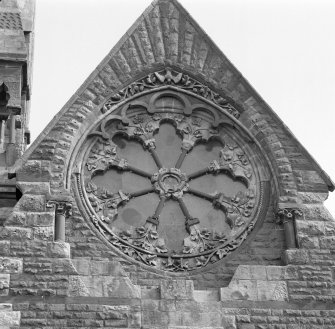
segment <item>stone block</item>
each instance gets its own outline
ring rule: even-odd
[[[169,317],[167,312],[151,311],[143,311],[142,314],[142,326],[145,328],[157,328],[157,329],[161,326],[165,328],[169,325]]]
[[[236,321],[235,316],[223,315],[222,318],[222,325],[223,329],[236,329]]]
[[[89,296],[90,296],[90,294],[89,290],[84,282],[81,278],[80,276],[70,276],[69,279],[68,296],[70,297]]]
[[[28,194],[24,195],[23,195],[17,204],[17,210],[23,211],[34,212],[43,212],[45,209],[45,196],[41,195],[37,195]]]
[[[5,222],[6,226],[26,226],[27,224],[27,214],[24,212],[13,211],[8,217]]]
[[[0,296],[7,296],[9,292],[9,287],[10,275],[8,274],[0,274]]]
[[[78,273],[78,274],[83,275],[90,275],[90,262],[88,259],[80,258],[76,258],[72,259],[72,262]]]
[[[13,310],[12,308],[12,304],[6,303],[0,303],[0,312],[8,311],[12,311]]]
[[[155,299],[160,299],[160,289],[157,287],[143,287],[142,285],[141,290],[141,300],[150,299],[148,300]]]
[[[318,237],[306,235],[304,234],[298,233],[298,234],[297,238],[299,247],[305,249],[319,249],[319,241]]]
[[[10,253],[10,241],[0,241],[0,255],[3,256],[8,256]]]
[[[193,281],[187,280],[162,280],[160,284],[161,292],[161,298],[164,299],[193,299]]]
[[[328,249],[335,250],[335,236],[323,236],[325,237],[320,237],[320,248],[324,249]]]
[[[219,289],[209,289],[205,290],[194,290],[193,294],[194,300],[196,300],[198,302],[219,301],[220,298],[219,293]]]
[[[20,241],[31,240],[33,236],[33,232],[31,228],[18,227],[6,226],[6,227],[0,230],[0,239],[10,239],[11,241],[16,240]]]
[[[267,276],[267,280],[273,281],[280,280],[285,280],[286,266],[267,266],[265,267]]]
[[[268,280],[239,280],[233,279],[230,283],[228,287],[220,288],[221,300],[241,300],[264,301],[286,301],[288,296],[286,282],[278,280],[274,281]]]
[[[25,182],[21,181],[17,183],[17,185],[23,194],[29,194],[48,195],[50,192],[50,186],[49,182]]]
[[[0,328],[3,328],[16,327],[20,325],[20,311],[3,311],[1,312],[0,313]]]
[[[59,259],[52,259],[52,272],[57,274],[70,275],[77,275],[78,273],[76,269],[73,264],[72,259],[66,258],[61,258]]]
[[[325,235],[335,235],[335,222],[324,222],[324,231]]]
[[[132,283],[129,278],[123,277],[103,277],[103,296],[106,297],[130,298],[140,298],[141,294],[140,287],[133,284]]]
[[[53,226],[54,224],[54,211],[50,211],[52,212],[31,212],[25,213],[26,219],[26,224],[29,226],[36,226],[40,227],[49,226]]]
[[[255,280],[232,280],[228,287],[222,288],[221,287],[220,292],[221,300],[257,300],[257,281]]]
[[[1,257],[0,258],[0,273],[8,273],[6,274],[13,273],[22,273],[22,269],[23,265],[22,259],[17,258]]]
[[[298,192],[298,195],[301,201],[306,204],[310,204],[323,203],[328,197],[328,193],[314,192]]]
[[[288,249],[290,250],[285,250],[283,254],[283,260],[285,264],[290,264],[301,265],[308,264],[309,260],[309,255],[307,250],[299,249]]]
[[[191,327],[210,328],[217,327],[221,326],[222,322],[221,316],[219,312],[202,312],[200,311],[196,312],[192,311],[193,312],[177,312],[177,321],[172,322],[171,320],[169,324],[178,325],[180,320],[179,320],[181,317],[181,324],[186,327]]]
[[[258,280],[257,283],[257,287],[258,293],[257,300],[260,301],[287,301],[288,297],[288,295],[287,286],[285,281],[266,281]]]
[[[90,274],[93,275],[109,275],[109,267],[108,260],[104,261],[90,261]]]
[[[310,205],[306,205],[303,209],[304,216],[305,220],[318,221],[330,221],[334,222],[334,220],[332,216],[329,212],[323,205],[317,204],[312,204]]]
[[[89,296],[96,297],[103,297],[126,298],[140,298],[141,294],[140,287],[133,284],[132,283],[129,278],[125,277],[98,276],[80,276],[80,279],[84,284],[87,289]]]
[[[46,240],[52,241],[54,237],[54,226],[43,226],[39,227],[35,227],[33,230],[35,239]]]
[[[310,236],[313,235],[313,236],[318,235],[323,235],[325,232],[325,222],[321,221],[311,221],[301,220],[297,220],[295,221],[296,225],[297,234],[306,235]]]
[[[47,245],[47,253],[48,257],[63,258],[70,258],[70,246],[68,243],[62,242],[49,242]]]

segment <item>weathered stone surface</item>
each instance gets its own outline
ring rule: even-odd
[[[193,299],[193,282],[189,280],[162,280],[160,284],[161,290],[161,295],[162,299]]]
[[[45,211],[45,196],[41,195],[36,195],[26,194],[22,196],[17,205],[16,209],[21,211],[36,212],[40,212]]]
[[[88,296],[91,294],[90,293],[87,287],[83,281],[80,276],[70,276],[69,281],[68,295],[71,296],[75,297],[82,296]]]
[[[14,273],[21,273],[22,271],[22,259],[5,257],[0,257],[0,273],[7,273],[5,274]]]
[[[236,323],[235,317],[233,316],[232,316],[224,315],[226,316],[222,316],[222,327],[225,329],[235,329],[237,328]]]
[[[47,240],[52,241],[54,237],[54,227],[52,226],[46,226],[42,227],[35,227],[33,230],[34,238],[36,239]]]
[[[0,324],[1,328],[7,328],[18,326],[20,325],[20,312],[16,311],[0,311]]]
[[[141,294],[140,287],[133,285],[129,279],[125,277],[97,276],[70,276],[70,281],[69,292],[71,296],[85,296],[102,297],[125,298],[140,298]]]
[[[25,240],[31,240],[33,237],[33,232],[31,228],[15,227],[7,226],[0,231],[0,237],[1,239],[10,240],[8,239],[15,240],[20,240],[18,241]]]
[[[273,266],[269,267],[265,266],[254,266],[240,265],[236,271],[233,278],[228,287],[220,289],[221,300],[242,300],[265,301],[284,301],[288,299],[288,295],[286,282],[284,280],[286,277],[286,267]]]
[[[47,254],[49,257],[62,258],[69,258],[70,256],[70,245],[67,243],[58,241],[56,242],[49,242],[47,245]]]
[[[323,236],[325,237],[320,237],[320,246],[321,248],[335,250],[335,236]]]
[[[292,249],[290,250],[286,250],[283,255],[283,259],[286,265],[287,264],[294,264],[298,265],[303,264],[307,264],[309,261],[309,256],[307,250]]]
[[[10,275],[8,274],[0,274],[0,296],[4,296],[8,295],[9,291],[9,287]]]
[[[307,220],[316,221],[330,221],[334,222],[334,219],[327,209],[323,205],[315,204],[311,204],[309,205],[305,205],[304,209],[303,210],[304,214],[304,218]]]

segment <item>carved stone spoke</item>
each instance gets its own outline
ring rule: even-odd
[[[159,217],[163,209],[166,199],[164,196],[162,197],[161,197],[160,201],[153,215],[153,216],[148,217],[146,222],[155,225],[157,227],[159,224]]]
[[[207,175],[205,174],[209,173],[209,168],[204,168],[202,169],[201,169],[189,175],[188,176],[189,180],[195,179],[202,176]]]
[[[152,157],[156,164],[159,169],[163,167],[163,165],[157,153],[154,148],[149,148],[149,151],[152,156]]]
[[[150,266],[167,271],[179,272],[197,269],[218,261],[240,246],[253,227],[259,213],[254,204],[260,204],[265,197],[259,189],[257,157],[249,156],[253,151],[249,145],[243,141],[243,134],[239,135],[236,122],[217,109],[218,105],[227,113],[235,115],[228,102],[202,84],[181,73],[166,68],[166,71],[155,72],[120,91],[106,103],[104,110],[109,111],[89,136],[94,138],[84,147],[79,163],[85,163],[84,175],[78,175],[79,197],[83,199],[83,207],[93,223],[112,245],[130,258]],[[102,176],[109,170],[118,171],[118,175],[113,174]],[[117,137],[125,138],[118,148]],[[127,193],[117,189],[122,186],[126,190],[135,191]],[[150,89],[161,88],[151,95]],[[96,185],[100,183],[112,190]],[[209,101],[214,102],[216,107],[210,105]],[[169,85],[169,89],[164,89],[164,85]],[[208,99],[203,102],[200,97]]]
[[[188,191],[188,193],[190,193],[194,195],[209,201],[212,202],[216,199],[217,195],[214,195],[200,191],[197,190],[192,188],[189,188]]]
[[[151,193],[155,191],[156,190],[152,187],[150,187],[148,188],[134,192],[129,193],[129,198],[133,198],[148,194],[149,193]]]
[[[132,165],[128,165],[127,169],[125,170],[127,170],[138,175],[148,178],[151,178],[152,176],[152,174],[147,172]]]
[[[185,224],[186,228],[189,233],[191,232],[191,227],[200,223],[199,219],[197,218],[192,217],[184,202],[182,198],[179,198],[177,199],[181,209],[185,217]]]
[[[184,148],[182,148],[182,151],[175,165],[175,168],[179,169],[181,166],[187,154],[188,154],[188,150]]]

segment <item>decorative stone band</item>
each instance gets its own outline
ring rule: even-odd
[[[72,215],[72,204],[69,202],[65,201],[61,201],[49,200],[46,205],[46,207],[51,208],[55,208],[55,215],[54,240],[57,241],[61,241],[65,242],[65,218]]]
[[[294,220],[299,216],[302,216],[302,210],[294,205],[291,205],[279,204],[277,214],[277,223],[279,224],[283,224],[284,228],[285,239],[286,241],[287,249],[291,249],[296,248],[298,247],[296,237],[296,233]]]
[[[240,116],[240,111],[235,108],[232,104],[233,100],[224,98],[200,82],[183,73],[173,70],[170,68],[166,68],[163,70],[151,73],[145,77],[134,82],[117,93],[112,95],[110,98],[105,104],[101,110],[104,113],[108,112],[114,105],[135,95],[142,93],[168,85],[182,89],[188,92],[209,100],[220,107],[225,111],[238,119]]]

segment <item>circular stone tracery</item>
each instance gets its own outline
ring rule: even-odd
[[[189,189],[188,179],[185,173],[182,173],[180,169],[174,168],[166,169],[168,168],[160,168],[159,171],[152,176],[151,180],[154,185],[155,190],[162,196],[166,198],[172,198],[170,197],[178,198],[182,197],[184,192],[185,192]]]
[[[92,143],[83,152],[82,178],[78,177],[78,187],[84,208],[99,231],[112,245],[128,256],[147,265],[163,270],[179,272],[197,269],[218,261],[239,247],[253,228],[260,210],[259,205],[263,193],[262,186],[258,182],[258,175],[245,150],[237,142],[236,127],[220,125],[220,120],[224,121],[225,116],[211,109],[197,109],[191,114],[165,108],[165,112],[146,109],[142,101],[140,106],[125,106],[118,112],[107,117],[91,135]],[[150,163],[141,156],[130,156],[134,150],[132,145],[127,153],[128,141],[141,143],[145,153],[150,156],[156,169],[147,165],[141,167],[141,163]],[[164,144],[162,125],[172,126],[173,134],[182,140],[178,142],[174,141],[172,145],[180,145],[179,154],[172,150],[170,141]],[[120,188],[115,185],[121,174],[132,186],[131,190],[124,185]],[[176,244],[167,240],[172,237],[181,240],[182,247],[172,250]],[[133,221],[128,219],[123,222],[123,215],[127,214],[136,214]],[[141,188],[134,176],[140,178],[145,183]],[[115,142],[114,136],[124,138],[122,143]],[[102,186],[108,181],[115,187],[111,188]],[[108,172],[115,172],[114,178],[109,178]],[[127,171],[135,178],[127,178]],[[178,218],[169,217],[171,212]],[[182,228],[181,223],[184,223],[184,234]],[[172,91],[167,94],[172,98]],[[168,97],[163,100],[168,103]]]

